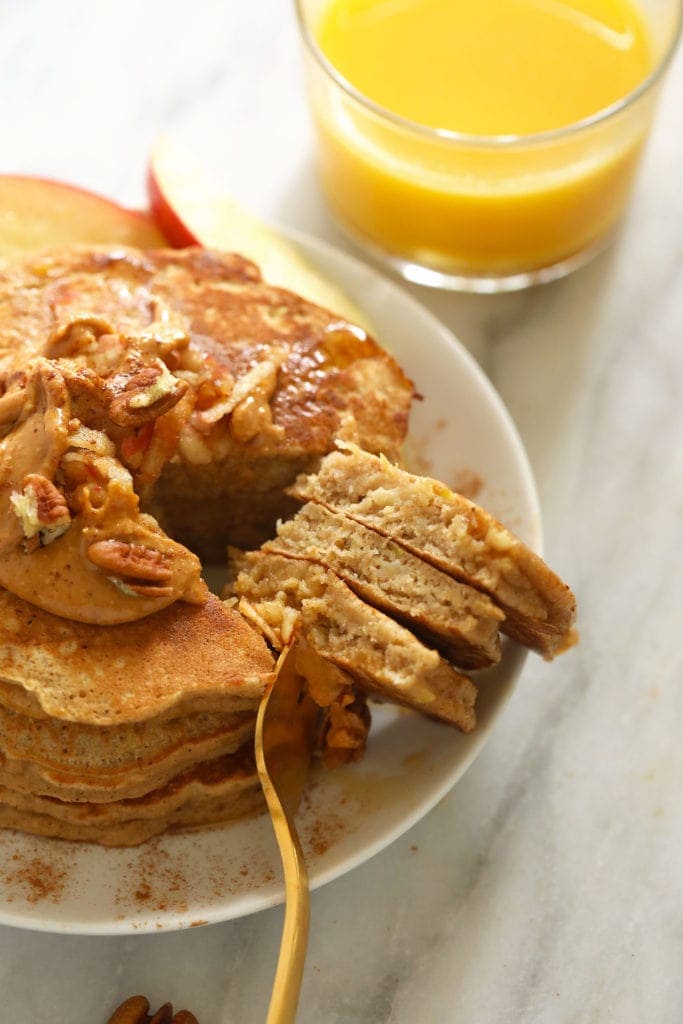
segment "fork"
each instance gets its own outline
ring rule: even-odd
[[[296,640],[281,653],[276,668],[276,677],[262,700],[257,718],[255,738],[256,765],[280,851],[285,881],[285,915],[279,955],[266,1024],[291,1024],[295,1021],[308,942],[310,903],[307,870],[294,819],[306,780],[315,738],[319,709],[305,691],[305,681],[296,668]]]
[[[294,821],[307,776],[315,738],[319,709],[305,691],[305,681],[296,668],[296,643],[295,639],[279,656],[274,679],[260,704],[255,731],[255,749],[257,769],[279,847],[285,879],[285,917],[278,960],[266,1024],[294,1024],[299,998],[308,940],[310,905],[307,869]],[[185,1009],[174,1015],[170,1004],[164,1004],[154,1015],[150,1014],[149,1000],[142,996],[133,996],[120,1005],[110,1018],[107,1024],[197,1024],[196,1018]]]

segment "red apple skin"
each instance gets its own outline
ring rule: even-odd
[[[147,189],[152,217],[172,247],[177,248],[183,248],[195,245],[201,245],[200,241],[189,229],[173,208],[167,199],[157,179],[152,165],[147,171]]]

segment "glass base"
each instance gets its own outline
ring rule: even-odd
[[[350,239],[379,263],[392,269],[407,281],[431,288],[465,293],[496,294],[518,291],[560,279],[585,265],[611,245],[617,232],[612,231],[581,251],[551,265],[512,274],[471,275],[434,269],[411,261],[384,250],[339,221],[339,226]]]

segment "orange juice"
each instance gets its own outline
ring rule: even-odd
[[[577,122],[624,97],[645,77],[650,67],[650,46],[641,16],[629,0],[332,0],[319,27],[319,44],[330,61],[360,92],[389,110],[420,124],[475,135],[523,135],[556,129]]]
[[[638,9],[628,0],[331,0],[321,9],[313,30],[321,52],[345,82],[335,97],[313,87],[312,100],[319,127],[323,177],[331,202],[350,231],[390,255],[451,274],[505,276],[556,264],[592,247],[610,233],[624,205],[647,126],[647,118],[624,115],[571,129],[621,100],[646,79],[654,64],[649,35]]]

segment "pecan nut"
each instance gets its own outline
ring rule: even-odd
[[[128,369],[107,380],[107,389],[111,397],[109,408],[109,417],[115,424],[125,427],[137,427],[168,412],[183,396],[187,391],[189,386],[186,381],[176,378],[162,361],[157,359],[150,365],[133,365]]]
[[[172,1024],[173,1012],[172,1004],[168,1003],[163,1004],[151,1018],[148,1024]]]
[[[108,539],[95,542],[88,547],[87,554],[89,561],[108,574],[113,583],[125,594],[129,596],[158,597],[170,596],[173,591],[169,584],[173,575],[172,570],[167,566],[168,557],[158,550],[135,543],[130,543],[114,539]]]
[[[142,996],[132,996],[121,1004],[114,1012],[109,1019],[108,1024],[148,1024],[149,1018],[148,1013],[150,1005],[148,1000]]]
[[[103,378],[89,367],[81,367],[75,368],[62,364],[63,374],[70,397],[72,416],[78,419],[82,424],[94,429],[103,430],[108,426],[108,401]]]
[[[144,996],[133,996],[128,999],[117,1008],[109,1019],[108,1024],[198,1024],[197,1018],[187,1010],[182,1010],[174,1015],[171,1003],[164,1003],[154,1015],[149,1014],[150,1003]]]
[[[41,545],[45,546],[60,537],[71,526],[71,516],[64,495],[48,478],[38,474],[27,474],[23,480],[21,493],[13,492],[10,497],[10,502],[15,513],[21,522],[24,537],[28,540],[39,536]]]
[[[28,474],[23,481],[24,493],[29,487],[33,490],[36,496],[37,511],[40,522],[46,526],[54,526],[66,519],[70,519],[69,510],[64,495],[52,482],[42,475],[34,474]]]

